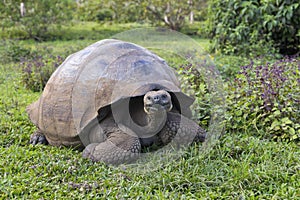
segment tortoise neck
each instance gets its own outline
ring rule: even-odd
[[[164,109],[164,111],[147,114],[147,125],[143,127],[146,132],[146,134],[149,134],[153,135],[157,133],[162,129],[166,122],[167,118],[167,113]]]

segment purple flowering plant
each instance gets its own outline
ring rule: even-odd
[[[272,137],[279,140],[286,140],[290,141],[295,140],[300,141],[300,61],[295,57],[288,57],[272,62],[267,62],[262,59],[260,59],[253,61],[249,64],[241,67],[239,72],[233,81],[228,84],[228,95],[227,102],[229,113],[227,128],[238,131],[241,130],[251,130],[253,127],[257,132],[262,134],[267,137],[271,136]]]
[[[63,62],[64,58],[60,56],[56,56],[49,54],[51,55],[43,56],[39,55],[29,58],[22,58],[19,64],[22,70],[22,81],[26,88],[30,89],[35,92],[42,91],[51,75],[62,62]]]

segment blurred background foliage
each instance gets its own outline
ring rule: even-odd
[[[38,1],[32,0],[25,1],[19,0],[2,0],[0,7],[0,24],[5,37],[14,38],[19,38],[23,39],[32,38],[40,41],[48,39],[48,33],[52,30],[60,29],[62,25],[72,20],[72,17],[76,8],[74,2],[71,0],[42,0]]]
[[[47,40],[56,39],[55,34],[59,34],[59,30],[64,26],[71,26],[79,21],[92,21],[100,24],[107,23],[135,23],[158,26],[165,26],[174,30],[181,31],[187,34],[204,36],[212,39],[211,51],[234,55],[250,55],[272,54],[279,53],[285,55],[290,55],[295,54],[299,51],[300,39],[300,2],[296,0],[283,1],[285,0],[253,0],[249,1],[229,0],[187,0],[172,1],[152,0],[148,1],[142,0],[133,0],[131,1],[121,0],[39,0],[41,1],[29,0],[25,1],[19,0],[1,0],[0,9],[0,15],[1,37],[8,38],[19,38],[23,39],[32,38],[36,40]],[[22,10],[21,2],[24,6]]]

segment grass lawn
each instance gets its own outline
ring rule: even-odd
[[[128,169],[107,166],[102,163],[94,163],[81,157],[81,152],[64,147],[60,148],[40,145],[34,146],[28,144],[30,135],[36,129],[29,120],[25,111],[26,106],[37,99],[41,93],[35,93],[25,88],[21,82],[21,74],[17,63],[0,64],[0,199],[82,199],[87,198],[128,199],[300,199],[300,147],[293,143],[279,143],[254,137],[252,133],[247,131],[237,133],[228,131],[219,141],[209,153],[203,156],[199,146],[195,145],[190,147],[183,156],[160,169],[143,173],[134,172]],[[46,42],[37,44],[32,41],[20,41],[21,46],[34,48],[47,47],[52,48],[52,54],[58,54],[67,52],[74,52],[96,41],[93,37],[80,40],[73,40]],[[207,47],[208,40],[196,38],[197,41]],[[0,56],[5,50],[4,46],[0,50]],[[108,31],[107,35],[116,33]]]

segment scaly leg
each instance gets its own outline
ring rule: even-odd
[[[141,146],[140,142],[138,138],[127,134],[120,130],[116,128],[113,132],[109,134],[107,139],[103,142],[99,143],[94,143],[90,144],[85,148],[83,153],[83,157],[88,158],[94,161],[102,161],[108,164],[112,164],[117,165],[123,163],[128,163],[133,161],[137,159],[141,150]]]
[[[206,131],[193,121],[177,113],[172,113],[171,111],[168,115],[166,124],[159,134],[159,137],[164,146],[172,141],[177,145],[181,145],[181,144],[185,145],[192,142],[204,142],[206,137]]]

